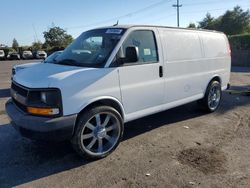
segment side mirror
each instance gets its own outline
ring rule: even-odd
[[[133,63],[138,61],[139,59],[139,52],[138,47],[134,46],[130,46],[126,48],[125,55],[125,63]]]

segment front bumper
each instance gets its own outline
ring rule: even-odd
[[[11,99],[5,104],[6,111],[14,128],[23,136],[32,139],[38,140],[61,141],[66,140],[71,138],[73,134],[74,128],[75,123],[77,116],[76,114],[68,116],[66,116],[55,118],[42,117],[34,116],[28,114],[22,111],[15,105]]]

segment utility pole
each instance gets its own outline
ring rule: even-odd
[[[177,4],[172,5],[172,6],[177,8],[177,25],[179,28],[179,8],[183,6],[179,4],[179,0],[177,0]]]
[[[34,24],[32,23],[33,30],[34,30],[35,35],[34,39],[35,37],[35,41],[33,42],[38,42],[38,38],[36,29]]]

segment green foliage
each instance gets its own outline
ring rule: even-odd
[[[52,52],[56,50],[60,50],[64,49],[73,41],[73,37],[70,35],[63,29],[59,27],[52,25],[52,27],[48,29],[48,31],[43,32],[45,40],[45,41],[43,44],[41,41],[33,42],[31,46],[27,46],[19,47],[19,45],[16,39],[14,37],[13,41],[12,48],[13,49],[16,51],[30,50],[34,51],[43,49],[49,52]],[[6,49],[6,51],[10,51],[10,49]]]
[[[31,47],[33,51],[34,50],[41,50],[43,46],[43,43],[40,41],[36,42],[33,42]]]
[[[195,23],[190,23],[187,28],[196,28],[196,27]]]
[[[22,51],[28,50],[32,50],[33,49],[29,46],[23,46],[21,47]]]
[[[15,49],[17,52],[18,50],[19,45],[16,39],[15,38],[13,39],[12,48]]]
[[[233,35],[242,33],[246,31],[248,26],[249,26],[250,20],[250,15],[249,10],[245,11],[245,12],[238,6],[236,6],[233,11],[229,11],[229,10],[223,15],[221,19],[220,24],[219,30],[222,31],[223,31],[229,35]]]
[[[6,48],[10,51],[8,52],[16,52],[16,50],[12,48]]]
[[[65,30],[59,27],[55,26],[53,27],[52,27],[47,31],[43,32],[45,40],[43,47],[47,49],[50,48],[56,47],[60,48],[68,46],[73,40],[73,37],[71,35],[67,34]]]
[[[247,34],[235,35],[229,37],[229,41],[232,49],[246,50],[250,50],[250,33]]]
[[[233,35],[245,33],[250,31],[250,14],[249,10],[245,11],[241,8],[239,6],[235,6],[233,10],[229,10],[227,11],[221,16],[217,18],[212,17],[208,12],[207,14],[203,20],[199,22],[199,24],[198,28],[199,28],[222,31],[228,35]]]
[[[15,52],[15,49],[14,49],[10,47],[3,47],[5,48],[1,48],[2,51],[3,49],[6,57],[8,53],[11,52]]]
[[[215,28],[215,20],[217,20],[213,17],[212,17],[210,13],[207,13],[205,17],[202,21],[199,22],[199,26],[198,27],[200,28],[214,30]]]

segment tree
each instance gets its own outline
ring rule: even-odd
[[[65,47],[70,44],[73,40],[73,37],[71,35],[67,34],[65,30],[59,27],[55,26],[53,26],[47,31],[43,32],[45,40],[44,47],[49,48],[58,47],[60,48]]]
[[[198,28],[202,28],[207,29],[222,31],[228,35],[232,35],[245,33],[250,31],[250,14],[249,10],[245,11],[243,11],[243,9],[238,6],[237,5],[234,9],[230,11],[231,10],[226,11],[223,15],[217,18],[212,17],[208,12],[205,17],[202,21],[199,22]]]
[[[202,21],[199,22],[199,26],[197,27],[204,29],[209,29],[214,30],[215,28],[216,19],[213,17],[212,17],[210,13],[207,13],[205,17]]]
[[[13,39],[12,48],[15,49],[17,52],[19,45],[16,39],[15,38]]]
[[[250,15],[249,10],[245,11],[240,7],[238,6],[236,6],[232,11],[228,10],[221,18],[221,22],[219,26],[218,30],[222,31],[229,35],[233,35],[242,33],[246,32],[249,28],[250,20]]]
[[[196,27],[195,23],[190,23],[187,28],[196,28]]]
[[[43,46],[43,45],[41,41],[36,41],[38,42],[33,42],[32,45],[32,50],[41,50]]]

